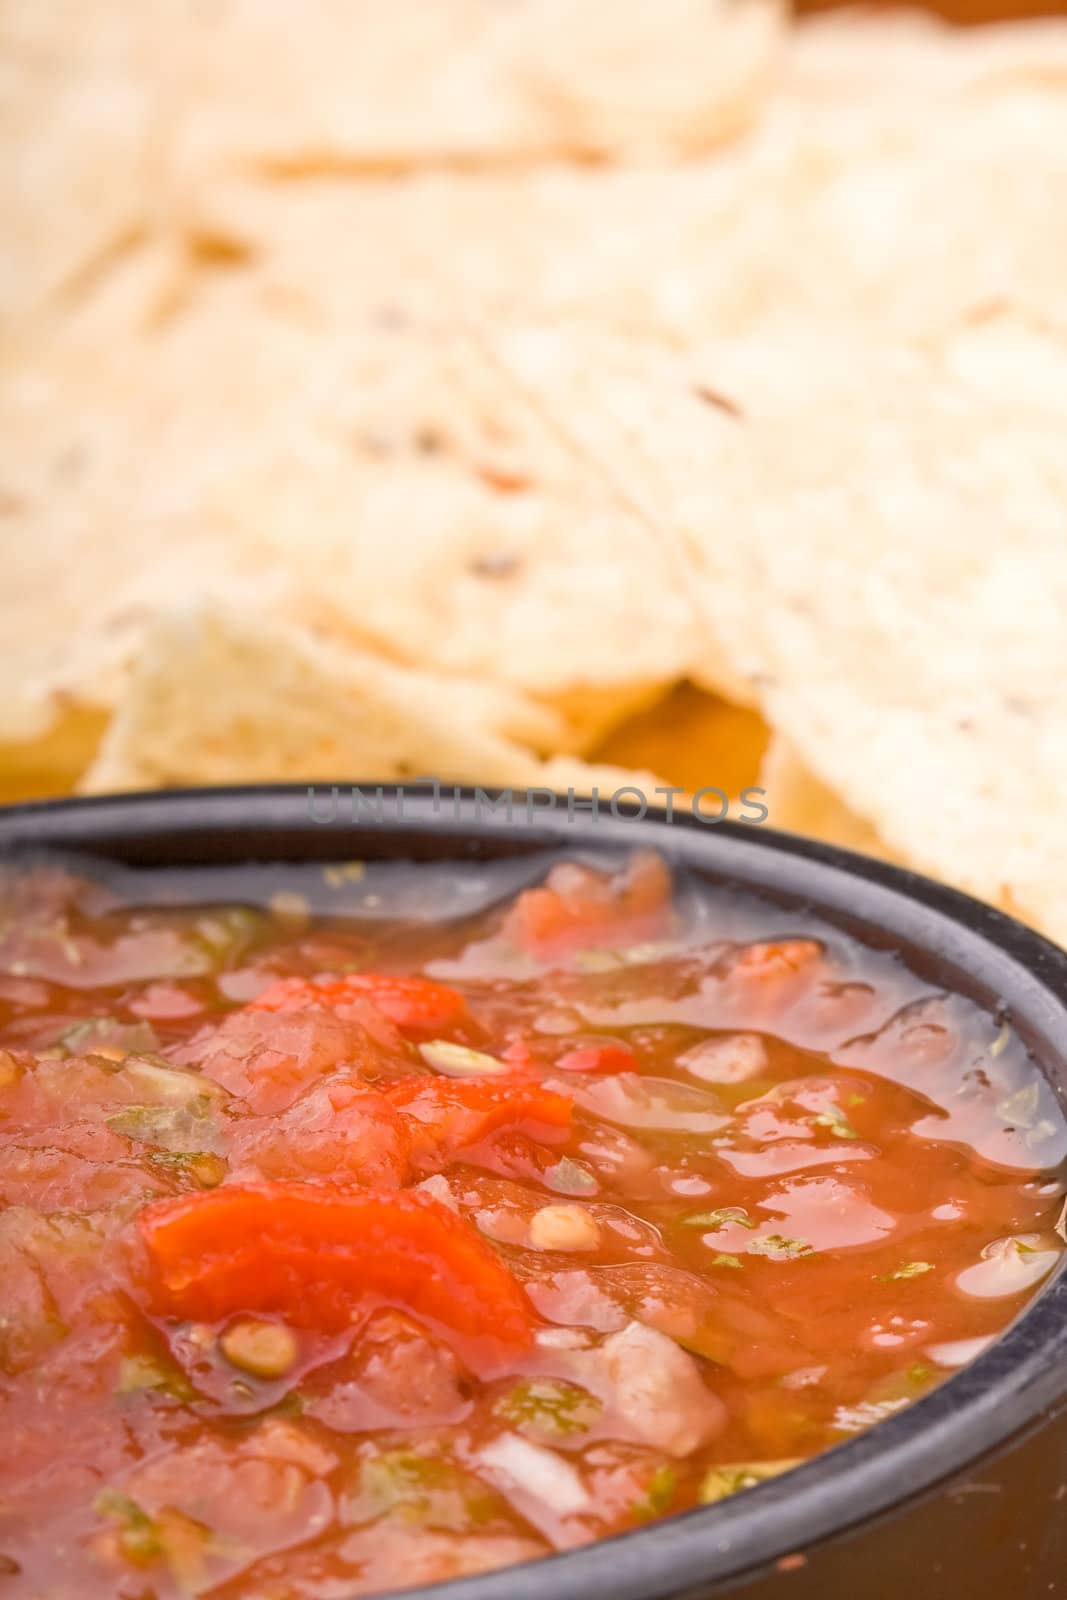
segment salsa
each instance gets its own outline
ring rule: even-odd
[[[890,1417],[979,1355],[1057,1267],[1064,1248],[1066,1126],[1052,1092],[1007,1020],[926,982],[899,957],[741,893],[677,879],[656,854],[620,861],[573,857],[516,864],[259,866],[201,875],[197,903],[177,900],[164,873],[86,874],[57,862],[5,869],[0,882],[0,1566],[0,1593],[30,1600],[207,1596],[220,1600],[338,1600],[523,1562],[742,1492]]]

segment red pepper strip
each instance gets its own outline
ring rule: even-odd
[[[609,876],[575,863],[563,863],[552,869],[545,885],[522,892],[508,914],[504,931],[524,949],[542,958],[589,946],[623,943],[641,937],[652,937],[662,931],[671,905],[671,876],[660,856],[645,852],[631,858],[624,872]]]
[[[383,1091],[407,1119],[416,1151],[423,1134],[422,1149],[447,1154],[477,1143],[499,1129],[530,1121],[554,1130],[569,1128],[574,1103],[568,1097],[543,1088],[526,1074],[518,1073],[481,1080],[403,1079],[387,1086]]]
[[[425,978],[390,974],[352,973],[338,979],[313,980],[296,977],[279,979],[249,1004],[248,1009],[276,1012],[292,1012],[314,1007],[336,1010],[353,1001],[367,999],[399,1029],[436,1034],[463,1021],[467,1015],[464,997],[450,988]]]
[[[555,1067],[562,1070],[582,1073],[607,1075],[639,1071],[639,1063],[633,1053],[626,1047],[617,1045],[581,1047],[567,1052],[554,1063]]]
[[[160,1314],[212,1323],[238,1312],[276,1312],[296,1324],[334,1332],[350,1325],[364,1305],[387,1303],[435,1324],[476,1371],[494,1366],[530,1343],[534,1316],[521,1287],[469,1224],[427,1193],[366,1191],[323,1185],[278,1182],[230,1185],[149,1205],[140,1215],[140,1231],[150,1259],[152,1308]]]

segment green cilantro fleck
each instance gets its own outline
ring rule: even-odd
[[[163,1554],[158,1528],[153,1518],[134,1500],[114,1489],[104,1489],[95,1497],[94,1510],[118,1525],[120,1549],[126,1558],[138,1564],[150,1564]]]
[[[685,1217],[683,1221],[684,1225],[718,1230],[734,1224],[747,1229],[754,1229],[756,1225],[750,1218],[746,1210],[741,1207],[726,1207],[702,1212]]]
[[[150,1154],[148,1158],[151,1164],[160,1168],[173,1171],[177,1176],[191,1179],[196,1186],[203,1189],[213,1188],[219,1185],[226,1175],[226,1163],[220,1156],[207,1152],[162,1151]]]
[[[448,1460],[413,1448],[399,1448],[366,1454],[360,1463],[354,1491],[343,1498],[342,1519],[349,1524],[360,1525],[387,1514],[403,1522],[452,1532],[487,1522],[498,1512],[498,1499],[483,1483]]]
[[[834,1137],[841,1139],[854,1140],[860,1137],[839,1107],[831,1106],[813,1117],[813,1122],[815,1126],[828,1128]]]
[[[933,1264],[925,1261],[912,1261],[904,1264],[890,1273],[877,1275],[877,1282],[892,1282],[904,1280],[919,1276],[933,1270]]]
[[[673,1468],[665,1464],[655,1468],[644,1495],[634,1506],[632,1512],[635,1518],[645,1520],[665,1514],[669,1510],[677,1491],[677,1475]]]
[[[191,1402],[198,1398],[195,1390],[181,1370],[171,1362],[148,1353],[139,1353],[123,1359],[120,1365],[116,1392],[121,1396],[146,1391],[157,1391],[184,1402]]]
[[[602,1402],[587,1391],[566,1381],[549,1378],[522,1379],[497,1400],[493,1408],[495,1414],[507,1420],[521,1432],[541,1440],[558,1440],[588,1431],[602,1411]]]
[[[775,1260],[786,1260],[812,1256],[816,1253],[811,1244],[803,1240],[788,1238],[778,1234],[770,1234],[755,1238],[747,1245],[747,1253],[766,1256]]]

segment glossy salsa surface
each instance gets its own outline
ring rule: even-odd
[[[84,876],[57,863],[2,870],[0,893],[0,1594],[35,1600],[209,1595],[220,1600],[338,1600],[522,1562],[727,1497],[871,1427],[948,1378],[1001,1332],[1057,1266],[1063,1246],[1065,1125],[1053,1094],[1007,1022],[925,982],[895,956],[742,894],[676,880],[656,855],[481,865],[262,867],[201,873],[194,903],[177,903],[166,873]]]

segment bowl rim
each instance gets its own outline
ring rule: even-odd
[[[608,850],[653,846],[709,881],[731,881],[836,923],[851,935],[938,965],[953,974],[949,985],[1010,1017],[1044,1068],[1063,1107],[1067,1098],[1067,953],[1011,917],[933,879],[847,850],[749,822],[707,822],[651,810],[596,817],[568,806],[505,819],[479,811],[477,797],[505,792],[457,786],[449,793],[423,785],[361,783],[351,787],[381,794],[397,814],[336,824],[311,819],[315,791],[349,786],[304,783],[170,790],[22,803],[0,808],[0,861],[41,852],[67,852],[140,864],[204,865],[244,858],[261,862],[365,858],[375,847],[388,858],[450,861],[555,849]],[[395,1592],[453,1600],[545,1600],[655,1600],[746,1579],[784,1559],[902,1508],[1042,1423],[1067,1397],[1067,1261],[987,1351],[926,1396],[871,1429],[742,1494],[586,1545],[480,1575]]]

